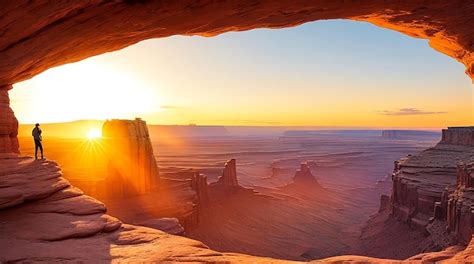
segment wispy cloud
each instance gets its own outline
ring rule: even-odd
[[[182,109],[185,108],[181,106],[169,105],[162,105],[161,104],[160,109],[171,110]]]
[[[382,115],[395,116],[399,116],[418,115],[431,115],[444,114],[448,112],[442,111],[428,111],[422,110],[415,108],[400,108],[402,109],[394,110],[386,110],[378,111],[378,113]]]

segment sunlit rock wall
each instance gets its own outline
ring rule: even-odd
[[[13,87],[9,86],[0,87],[0,153],[19,153],[19,148],[17,136],[18,132],[18,122],[10,106],[10,101],[8,91]]]
[[[109,120],[104,123],[102,129],[104,148],[108,162],[108,174],[106,179],[107,191],[110,196],[125,196],[141,194],[148,192],[157,187],[159,179],[159,174],[150,139],[145,121],[138,118],[134,120]]]

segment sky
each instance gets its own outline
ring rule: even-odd
[[[426,40],[416,39],[363,22],[331,20],[308,23],[297,27],[282,29],[260,29],[242,32],[230,32],[212,38],[181,36],[147,40],[121,50],[89,58],[80,62],[53,68],[31,79],[14,85],[14,89],[10,91],[12,107],[20,123],[46,123],[88,119],[134,118],[141,117],[151,124],[245,125],[332,126],[359,127],[416,127],[433,128],[474,124],[474,88],[470,79],[464,73],[464,66],[451,58],[430,48]]]

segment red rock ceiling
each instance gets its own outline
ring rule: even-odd
[[[164,37],[174,35],[194,35],[211,36],[228,31],[238,31],[256,28],[275,28],[288,27],[315,20],[340,18],[370,22],[381,27],[392,29],[414,37],[429,39],[430,44],[433,48],[454,58],[466,66],[466,73],[472,78],[474,74],[474,1],[466,0],[384,0],[285,0],[197,1],[155,0],[101,1],[97,0],[81,1],[55,0],[54,4],[40,1],[15,0],[17,1],[1,1],[0,8],[0,87],[28,79],[49,68],[64,64],[81,60],[91,56],[120,49],[146,39]]]

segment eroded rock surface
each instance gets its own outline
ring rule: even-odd
[[[12,152],[17,153],[19,152],[19,148],[17,136],[18,132],[18,122],[10,106],[10,100],[8,95],[8,91],[12,88],[9,84],[8,86],[0,86],[0,153],[8,153]]]
[[[185,234],[185,230],[184,229],[179,222],[179,220],[175,218],[161,218],[157,219],[150,219],[136,223],[138,225],[152,228],[157,229],[170,234],[175,235],[179,235],[183,236]]]
[[[232,159],[225,163],[224,168],[222,174],[218,179],[219,180],[215,183],[217,184],[232,187],[237,187],[239,186],[237,177],[236,164],[236,159]]]
[[[474,131],[474,127],[462,127],[460,128],[451,128],[443,130],[442,140],[435,146],[415,155],[404,158],[396,162],[392,178],[393,182],[392,193],[390,200],[390,217],[394,218],[409,225],[413,229],[425,233],[423,243],[418,243],[427,250],[438,249],[453,245],[468,245],[472,238],[474,223],[474,194],[473,190],[474,147],[470,141]]]
[[[457,166],[458,162],[465,162],[470,160],[474,155],[474,148],[470,146],[457,145],[440,143],[434,147],[426,150],[418,154],[402,159],[396,163],[393,178],[392,201],[392,212],[394,216],[416,228],[425,228],[433,215],[436,202],[441,202],[446,189],[452,192],[456,187],[456,180]]]
[[[474,146],[474,127],[472,126],[470,127],[451,127],[447,129],[443,129],[442,132],[442,138],[441,143],[459,145],[470,146]]]

